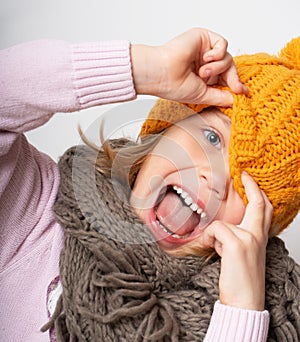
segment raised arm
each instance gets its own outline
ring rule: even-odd
[[[97,105],[132,99],[135,95],[132,79],[130,56],[130,44],[125,41],[73,44],[61,41],[50,41],[46,40],[25,43],[0,51],[0,72],[1,76],[0,91],[1,96],[0,119],[0,129],[9,131],[22,132],[36,127],[44,123],[56,112],[70,112]]]

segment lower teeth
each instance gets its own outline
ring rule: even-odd
[[[168,229],[158,220],[157,221],[159,225],[162,229],[165,232],[173,237],[178,239],[182,239],[186,238],[190,236],[190,233],[188,233],[186,234],[181,236],[176,234]]]

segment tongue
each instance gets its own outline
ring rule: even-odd
[[[159,204],[156,209],[156,213],[157,217],[164,226],[174,233],[181,236],[192,232],[199,223],[199,215],[195,213],[188,207],[183,203],[177,194],[172,191],[168,191],[165,196]]]

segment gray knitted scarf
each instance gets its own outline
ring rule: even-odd
[[[147,229],[131,211],[123,187],[94,169],[95,154],[88,147],[75,147],[66,152],[60,161],[61,183],[54,210],[60,224],[64,227],[65,239],[60,261],[60,275],[63,291],[52,320],[59,341],[202,341],[206,333],[215,302],[218,298],[218,281],[220,269],[219,257],[206,261],[201,257],[175,257],[165,254],[153,240]],[[278,238],[271,238],[267,248],[266,289],[266,306],[271,316],[268,341],[300,341],[300,267],[289,257],[282,241]]]

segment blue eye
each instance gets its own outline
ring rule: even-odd
[[[205,131],[204,129],[204,134],[209,143],[214,146],[218,148],[222,147],[221,146],[221,140],[219,136],[215,131],[206,129]]]

